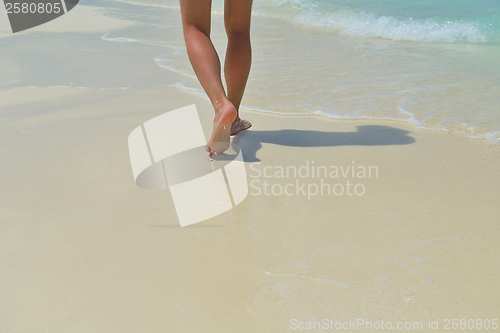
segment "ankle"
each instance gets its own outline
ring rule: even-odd
[[[212,104],[215,111],[217,113],[223,110],[227,107],[229,100],[225,99],[220,99],[213,101],[213,103]]]

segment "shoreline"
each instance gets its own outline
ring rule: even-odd
[[[393,94],[385,95],[384,89],[375,91],[371,95],[363,96],[363,87],[349,87],[352,91],[346,95],[340,87],[339,101],[362,99],[362,103],[347,104],[337,103],[336,98],[325,105],[316,104],[305,96],[295,99],[291,96],[301,93],[300,89],[291,87],[278,75],[281,70],[285,77],[292,77],[290,73],[286,72],[288,67],[299,66],[293,74],[299,77],[308,71],[293,59],[298,56],[290,49],[292,61],[289,65],[281,67],[267,80],[267,71],[273,70],[269,67],[255,66],[251,74],[242,108],[248,111],[299,116],[306,115],[318,116],[338,120],[385,120],[409,123],[413,128],[435,131],[440,131],[479,140],[487,140],[493,145],[500,145],[498,137],[500,130],[499,118],[492,111],[496,102],[488,98],[495,95],[495,91],[489,88],[487,83],[481,82],[490,93],[473,91],[483,97],[484,103],[480,102],[469,96],[464,103],[469,104],[471,109],[486,109],[491,119],[485,124],[480,118],[467,113],[455,100],[461,96],[454,94],[439,95],[439,89],[464,90],[462,95],[470,95],[466,86],[450,87],[438,76],[421,83],[420,85],[433,85],[436,91],[427,91],[420,97],[409,95],[399,100]],[[312,48],[312,44],[322,41],[313,38],[313,35],[323,36],[328,32],[311,30],[297,23],[277,18],[256,17],[254,26],[256,38],[252,38],[257,59],[267,52],[274,54],[279,58],[285,55],[280,49],[284,47],[283,40],[292,40],[303,35],[309,36],[315,41],[306,45]],[[174,27],[180,26],[177,15],[169,15],[170,11],[177,12],[178,8],[165,8],[169,29],[168,38],[156,35],[154,29],[146,32],[153,34],[152,40],[156,43],[173,48],[175,54],[164,54],[154,57],[159,66],[176,73],[184,73],[185,79],[176,83],[177,87],[200,96],[205,95],[194,76],[184,51],[177,49],[178,44],[183,44],[182,32]],[[380,39],[373,40],[343,36],[336,33],[330,37],[332,43],[339,43],[339,47],[352,50],[354,54],[366,52],[372,44],[376,44],[383,50],[388,49],[393,53],[403,46],[408,57],[417,51],[415,45]],[[479,57],[485,61],[491,56],[486,56],[483,51],[475,50],[479,45],[441,45],[426,43],[421,45],[432,59],[440,57],[444,54],[467,53],[468,58]],[[214,19],[212,31],[215,45],[222,60],[225,48],[223,29],[219,13],[217,13],[219,19]],[[429,59],[416,57],[412,60],[422,60],[423,72],[402,72],[401,76],[424,77],[440,70]],[[339,64],[329,63],[333,72],[340,72],[338,85],[351,84],[342,77],[350,76],[349,71],[343,71],[342,66],[336,67],[344,61],[350,63],[344,54],[337,54]],[[448,110],[443,113],[435,111],[443,108],[445,104],[430,104],[420,108],[414,106],[432,99],[451,101],[450,110],[457,108],[456,113]],[[282,23],[291,35],[286,38],[276,38],[269,26],[279,27]],[[276,85],[285,85],[284,91],[276,90],[267,81],[271,82],[277,78]],[[268,100],[271,104],[263,106],[260,100],[264,96],[272,95],[276,97]],[[387,99],[387,103],[366,104],[366,100]],[[477,68],[477,74],[484,78],[487,68]],[[326,97],[334,88],[328,85],[323,92]],[[310,106],[295,108],[294,102],[285,102],[288,97],[297,104]],[[408,91],[419,90],[420,86],[410,86],[406,83]],[[442,58],[443,63],[459,61],[454,58]],[[467,82],[469,77],[462,74],[457,80]],[[359,71],[356,67],[356,62],[348,67],[355,72]],[[473,67],[469,60],[460,66]],[[370,72],[374,68],[364,66],[363,71]],[[272,90],[259,90],[260,84]],[[489,77],[490,88],[496,85]],[[465,120],[461,119],[464,110],[467,116]],[[376,78],[372,77],[368,79],[377,84]],[[135,40],[139,43],[149,42],[147,37],[145,41]],[[129,36],[126,32],[115,36]],[[324,90],[322,86],[316,86],[317,90]],[[311,61],[311,59],[301,58],[301,61]],[[275,42],[278,46],[274,48],[270,45]],[[364,80],[360,77],[356,77],[360,83]],[[326,50],[316,50],[321,53],[326,53]],[[382,70],[379,76],[386,76]],[[364,55],[357,60],[362,62]],[[444,71],[439,75],[448,75]],[[142,23],[148,23],[145,18]],[[303,88],[313,82],[308,82]],[[314,95],[314,91],[307,92]],[[300,45],[291,43],[296,47]],[[261,70],[256,75],[256,70]]]
[[[420,122],[423,121],[414,115],[406,119],[382,116],[358,115],[336,115],[321,110],[304,113],[289,113],[272,110],[261,109],[243,104],[241,108],[249,112],[290,116],[310,116],[336,120],[349,121],[394,121],[408,124],[417,130],[437,131],[465,137],[475,140],[485,141],[494,146],[500,146],[500,142],[497,138],[500,130],[477,134],[473,133],[475,124],[469,124],[472,128],[463,130],[452,128],[442,127],[430,127]],[[86,10],[79,15],[75,15],[76,19],[76,26],[69,30],[67,29],[70,16],[66,14],[66,20],[59,19],[18,34],[27,34],[43,32],[61,31],[64,26],[64,31],[80,31],[84,30],[89,32],[98,31],[103,32],[103,36],[118,28],[144,24],[144,22],[124,19],[118,19],[98,12],[106,8],[93,3],[86,3],[80,6]],[[186,81],[186,76],[179,76],[185,78],[174,83],[181,90],[190,92],[198,96],[204,96],[205,94],[200,87],[196,88],[190,87],[184,84]],[[92,25],[78,18],[86,16],[94,17],[91,12],[95,12],[102,18],[96,24]],[[126,6],[151,6],[138,3],[132,3],[125,1],[120,1],[110,0],[110,3],[118,4],[122,4]],[[179,74],[185,75],[171,68],[158,64],[158,66],[171,72],[175,75]],[[131,41],[114,41],[110,39],[102,38],[110,42],[129,43]],[[155,55],[154,60],[158,62],[164,55]],[[179,10],[178,8],[166,6],[159,6],[166,9]],[[146,44],[149,43],[138,41],[132,41],[131,44],[137,43]],[[215,22],[216,28],[220,30],[219,23]],[[0,38],[8,35],[0,33]]]

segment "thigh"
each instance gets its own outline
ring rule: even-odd
[[[250,27],[252,0],[225,0],[224,9],[224,15],[225,27],[227,32],[249,32]]]
[[[210,35],[211,13],[211,8],[212,0],[180,0],[180,4],[181,10],[182,20],[184,31],[186,31],[186,29],[194,26],[208,36]]]

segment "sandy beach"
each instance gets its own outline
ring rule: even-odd
[[[242,116],[252,122],[254,127],[234,137],[243,154],[250,192],[244,201],[230,211],[202,222],[181,228],[169,190],[149,190],[135,185],[126,139],[134,128],[157,116],[195,103],[206,139],[210,137],[213,112],[209,101],[173,85],[182,80],[181,75],[159,67],[153,59],[163,52],[160,46],[135,43],[115,43],[100,38],[108,30],[138,23],[103,16],[97,8],[81,4],[60,19],[18,34],[10,33],[2,12],[0,31],[0,203],[0,332],[34,332],[333,332],[341,329],[357,332],[389,331],[414,332],[444,331],[456,319],[492,327],[500,322],[500,223],[500,147],[485,141],[437,131],[418,130],[405,123],[392,121],[343,121],[314,116],[284,116],[242,111]],[[287,167],[312,171],[314,166],[338,171],[337,177],[283,176],[278,172]],[[311,193],[323,181],[343,192]],[[291,183],[292,195],[278,192]]]

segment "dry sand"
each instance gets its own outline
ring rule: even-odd
[[[333,121],[314,117],[288,117],[242,112],[255,126],[236,138],[244,154],[249,182],[258,179],[256,170],[278,170],[280,166],[338,166],[377,166],[379,177],[347,179],[366,188],[364,195],[325,195],[308,198],[303,195],[256,195],[255,182],[247,198],[232,211],[189,227],[180,228],[169,190],[146,190],[134,185],[128,153],[127,137],[133,129],[153,117],[190,104],[196,104],[208,139],[213,112],[208,101],[170,86],[180,78],[157,66],[151,59],[162,51],[148,45],[112,43],[100,40],[100,34],[81,25],[79,32],[16,35],[1,39],[0,62],[4,68],[16,68],[4,77],[0,93],[0,332],[326,332],[336,329],[295,330],[292,322],[368,320],[374,323],[423,322],[422,332],[428,331],[429,322],[439,321],[439,331],[443,331],[446,319],[499,319],[500,283],[499,207],[500,191],[500,147],[454,135],[418,130],[397,122]],[[278,187],[298,180],[306,184],[319,183],[319,179],[259,177]],[[81,4],[75,8],[102,22],[102,32],[116,24]],[[43,71],[32,65],[25,46],[49,65]],[[345,183],[346,179],[326,179],[330,184]],[[371,330],[360,327],[349,331],[366,332]],[[71,56],[76,48],[86,55]],[[54,52],[55,59],[49,59],[51,47]]]

